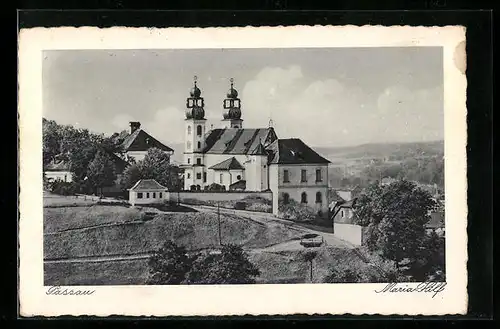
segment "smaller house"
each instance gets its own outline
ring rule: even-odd
[[[338,201],[330,204],[330,209],[331,217],[334,223],[340,223],[353,224],[354,220],[355,220],[356,214],[354,210],[355,204],[357,199],[355,198],[348,201]]]
[[[129,190],[129,203],[133,206],[138,205],[142,205],[162,203],[170,199],[169,193],[167,188],[163,186],[153,179],[141,179],[131,188]]]
[[[361,190],[362,189],[358,186],[353,186],[355,187],[348,187],[337,189],[335,191],[339,197],[343,199],[345,201],[350,201],[356,198],[360,194]]]
[[[426,223],[425,228],[427,233],[430,234],[433,232],[439,235],[440,236],[444,236],[445,230],[445,213],[442,211],[438,211],[434,212],[431,212],[430,217],[430,219],[428,223]]]
[[[45,176],[48,182],[52,182],[57,180],[65,182],[72,182],[72,174],[70,170],[70,166],[68,161],[62,160],[54,160],[45,166],[44,171]]]

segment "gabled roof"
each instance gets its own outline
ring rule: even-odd
[[[262,144],[263,143],[259,143],[256,148],[255,148],[251,154],[254,155],[267,155],[267,151],[266,150]]]
[[[121,145],[121,147],[124,152],[131,151],[146,151],[150,148],[155,147],[167,152],[173,152],[173,149],[165,145],[153,137],[142,129],[138,129],[131,134],[126,137]]]
[[[327,164],[331,162],[320,155],[308,146],[300,139],[293,138],[291,139],[280,139],[276,140],[265,149],[271,151],[270,159],[270,163],[277,164]]]
[[[240,180],[234,183],[229,186],[229,190],[245,190],[246,188],[246,180]]]
[[[209,169],[218,170],[231,170],[244,169],[244,167],[237,161],[235,157],[233,157],[219,163],[209,167]]]
[[[133,191],[144,190],[166,190],[167,188],[158,183],[156,180],[152,179],[140,179],[131,189],[130,187],[130,191],[135,190]]]
[[[218,154],[249,154],[255,150],[261,142],[265,145],[272,143],[277,137],[273,128],[269,127],[270,128],[248,129],[227,128],[225,129],[215,129],[210,131],[205,138],[205,147],[201,153]]]

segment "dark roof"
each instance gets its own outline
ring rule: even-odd
[[[345,208],[353,208],[355,205],[357,199],[355,198],[349,201],[347,201],[341,204],[340,207]]]
[[[50,163],[45,166],[45,171],[68,171],[70,170],[70,166],[69,162],[65,161],[61,161],[55,162],[55,161]]]
[[[229,188],[231,190],[245,190],[246,188],[246,181],[244,180],[240,180],[230,185]]]
[[[227,128],[225,129],[215,129],[210,131],[205,138],[205,147],[202,152],[204,153],[219,154],[248,154],[256,149],[261,142],[265,146],[277,139],[276,135],[273,128],[245,129]]]
[[[210,169],[217,170],[221,170],[240,169],[244,169],[244,167],[237,161],[235,157],[233,157],[218,163],[208,168]]]
[[[131,134],[126,137],[121,145],[123,151],[127,152],[128,151],[145,151],[150,148],[155,147],[164,151],[173,152],[173,149],[165,145],[153,137],[142,129],[138,129]]]
[[[293,138],[291,139],[279,139],[275,141],[265,149],[271,151],[270,163],[281,164],[299,164],[303,163],[308,164],[327,164],[331,162],[320,155],[308,146],[300,139]]]
[[[252,153],[250,154],[255,155],[267,155],[267,152],[262,144],[263,143],[259,143]]]
[[[152,179],[141,179],[129,190],[163,190],[167,189],[167,188],[158,183],[156,180]]]

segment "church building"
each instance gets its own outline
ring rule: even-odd
[[[184,170],[184,190],[202,190],[214,183],[224,186],[225,190],[262,191],[271,190],[273,194],[273,212],[277,213],[279,199],[286,204],[291,199],[310,206],[316,210],[326,214],[328,210],[328,165],[330,161],[321,156],[299,139],[279,139],[272,127],[258,128],[243,128],[241,101],[231,79],[231,86],[223,102],[220,128],[207,130],[203,98],[195,80],[186,103],[185,135]]]

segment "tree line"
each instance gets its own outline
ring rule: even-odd
[[[72,183],[58,182],[46,183],[46,187],[59,194],[88,193],[98,194],[105,187],[115,186],[124,191],[132,186],[140,179],[152,178],[170,189],[177,189],[180,185],[179,168],[170,164],[170,159],[168,154],[156,148],[150,148],[142,161],[136,161],[129,159],[126,162],[121,145],[128,133],[124,131],[107,136],[90,132],[88,129],[78,129],[70,125],[59,125],[54,121],[43,118],[43,166],[47,165],[53,161],[66,161],[69,165],[69,169],[72,174]]]

